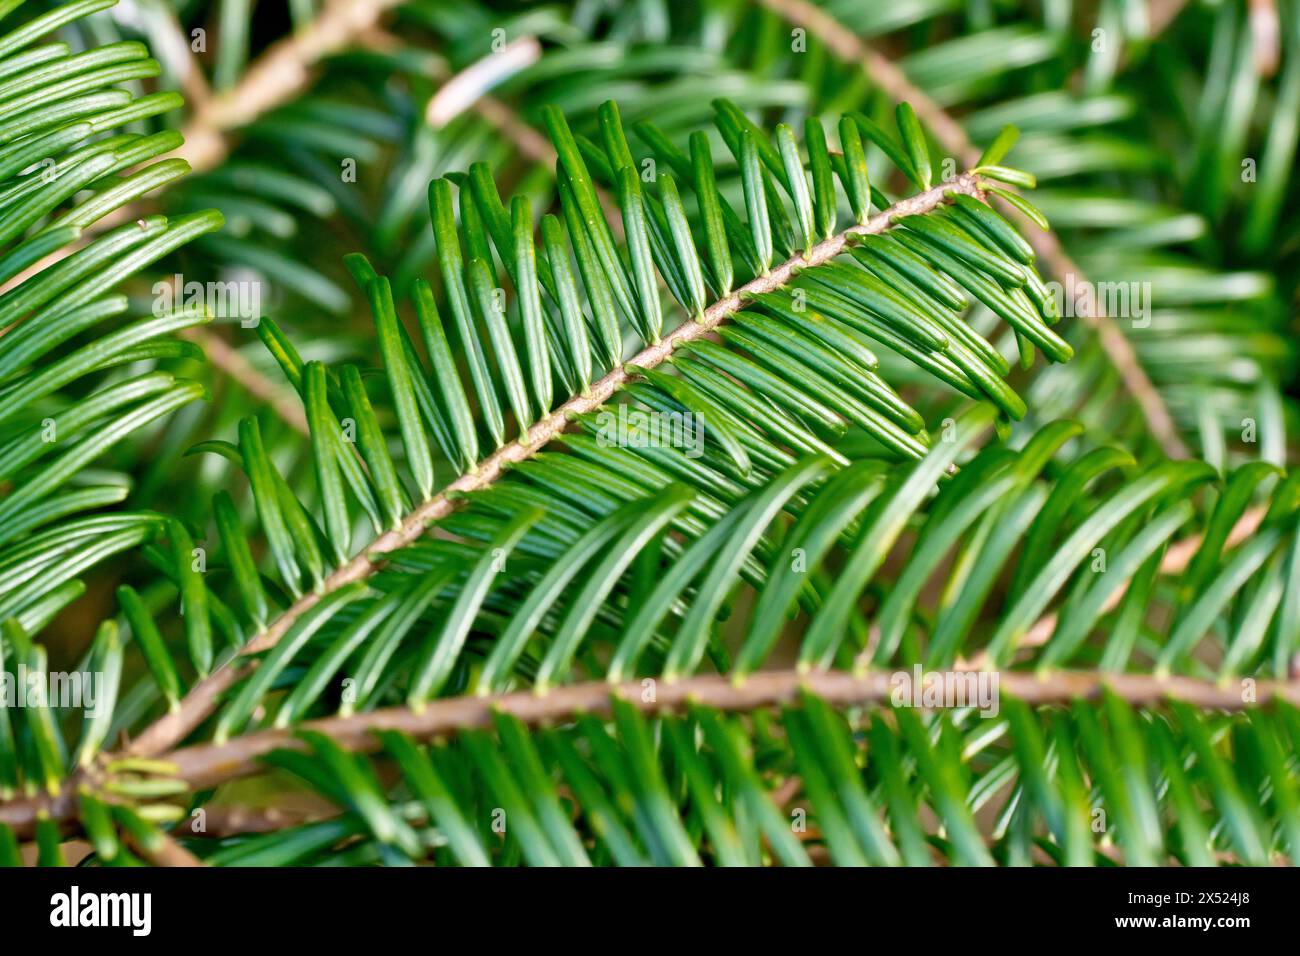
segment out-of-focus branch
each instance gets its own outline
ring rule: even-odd
[[[128,833],[128,840],[137,851],[156,867],[201,867],[206,865],[170,836],[160,831],[155,831],[146,838],[136,838]]]
[[[1150,36],[1158,36],[1172,23],[1187,5],[1187,0],[1150,0],[1148,7],[1148,28]]]
[[[436,61],[430,76],[443,84],[426,105],[425,118],[434,128],[440,128],[462,113],[471,109],[483,120],[498,130],[518,148],[521,154],[534,161],[549,166],[558,158],[548,139],[524,120],[508,105],[487,91],[502,79],[534,62],[542,51],[535,37],[527,36],[513,41],[497,53],[472,64],[453,76],[442,61]],[[367,31],[357,39],[361,46],[381,51],[401,48],[402,41],[380,27]],[[493,58],[507,56],[503,63],[492,65]]]
[[[1203,535],[1194,535],[1174,543],[1168,548],[1159,566],[1159,573],[1167,576],[1181,574],[1190,564],[1202,541]],[[1266,513],[1266,508],[1258,507],[1245,512],[1233,527],[1224,543],[1224,549],[1235,546],[1248,538],[1258,529]],[[1054,612],[1041,617],[1017,644],[1020,649],[1042,646],[1047,643],[1056,630],[1058,615]],[[1127,591],[1129,581],[1123,581],[1102,605],[1100,613],[1104,614],[1116,608]],[[971,666],[980,666],[983,662],[983,657],[977,657]]]
[[[191,56],[187,56],[188,67],[179,74],[193,113],[182,129],[184,143],[169,156],[186,160],[193,171],[201,172],[214,168],[230,153],[229,132],[246,125],[278,106],[283,105],[306,88],[320,59],[346,47],[354,38],[375,25],[381,15],[401,0],[334,0],[306,28],[273,44],[256,59],[233,89],[213,96]],[[134,202],[114,210],[87,227],[81,239],[83,245],[96,235],[141,216],[142,205]],[[65,249],[41,260],[5,285],[10,289],[68,253]],[[176,43],[166,43],[168,50],[179,44],[188,55],[189,49],[176,21]]]
[[[196,171],[210,169],[223,160],[230,150],[229,131],[245,126],[303,92],[311,81],[315,67],[324,58],[345,49],[355,38],[376,25],[385,12],[398,4],[399,0],[331,0],[320,15],[302,29],[275,43],[256,59],[233,88],[208,100],[196,110],[182,131],[186,141],[177,154],[188,160]]]
[[[191,328],[183,334],[201,348],[209,361],[256,398],[261,399],[285,422],[296,431],[306,436],[311,434],[301,402],[292,392],[272,381],[220,336],[205,328]]]
[[[966,167],[976,165],[981,153],[961,125],[924,92],[914,85],[893,61],[879,53],[824,10],[807,0],[759,0],[763,5],[791,23],[806,29],[842,60],[858,64],[871,81],[893,100],[910,102],[921,122],[932,131],[938,142]],[[1142,367],[1129,340],[1101,308],[1094,295],[1088,307],[1079,311],[1080,316],[1095,332],[1102,347],[1111,360],[1126,390],[1134,397],[1147,422],[1151,433],[1169,457],[1185,458],[1190,455],[1161,396]],[[1003,213],[1016,220],[1040,259],[1047,264],[1049,271],[1063,283],[1071,275],[1077,284],[1085,278],[1053,234],[1040,231],[1015,209],[1002,203]]]
[[[1256,71],[1261,78],[1268,78],[1276,73],[1281,57],[1281,27],[1275,0],[1250,0],[1249,13],[1249,27],[1251,31]]]
[[[202,828],[196,828],[196,819],[190,816],[173,828],[172,833],[177,836],[218,839],[241,834],[268,833],[299,826],[325,817],[321,814],[314,814],[276,807],[220,806],[204,809]]]

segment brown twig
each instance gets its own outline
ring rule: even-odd
[[[812,693],[838,707],[890,704],[898,684],[893,674],[884,671],[865,674],[831,671],[805,673],[789,670],[756,673],[740,684],[724,676],[697,677],[659,685],[649,700],[640,681],[617,685],[596,681],[555,689],[541,695],[527,690],[494,697],[471,695],[435,701],[419,712],[402,707],[307,722],[301,729],[319,732],[350,751],[365,753],[379,750],[378,730],[395,730],[423,741],[452,736],[465,730],[490,728],[496,714],[512,715],[531,727],[564,722],[580,714],[608,717],[615,697],[649,715],[681,712],[694,704],[731,712],[748,712],[797,702],[802,693]],[[1249,702],[1239,690],[1197,679],[1062,671],[1046,677],[1010,672],[999,674],[999,690],[1032,705],[1061,704],[1080,699],[1096,699],[1106,689],[1136,706],[1156,706],[1171,700],[1189,703],[1202,709],[1241,710],[1279,700],[1300,704],[1300,682],[1261,682]],[[250,734],[220,745],[208,744],[176,751],[166,756],[192,789],[203,789],[262,770],[261,758],[277,749],[306,750],[306,746],[293,729],[276,729]],[[798,778],[792,778],[775,797],[781,807],[798,792]]]
[[[236,835],[274,832],[306,824],[325,818],[324,814],[298,811],[275,807],[219,806],[204,809],[203,829],[196,829],[196,820],[192,817],[184,820],[173,828],[172,833],[179,836],[218,839]]]
[[[239,384],[253,396],[267,403],[280,418],[301,434],[311,435],[303,407],[297,396],[287,389],[275,384],[234,348],[218,335],[205,328],[195,327],[185,331],[183,335],[198,344],[210,362]]]
[[[1275,0],[1249,0],[1249,28],[1251,32],[1256,72],[1262,79],[1271,77],[1276,73],[1281,57],[1281,27]]]
[[[136,850],[152,864],[159,867],[203,867],[204,863],[170,836],[161,831],[155,831],[144,839],[137,839],[128,832],[127,839]]]
[[[219,744],[204,744],[172,751],[161,758],[175,767],[176,777],[194,789],[203,789],[259,771],[262,757],[277,749],[306,750],[298,732],[308,730],[323,734],[346,749],[363,754],[380,748],[377,731],[394,730],[424,741],[449,736],[468,730],[490,728],[495,714],[512,715],[531,727],[560,723],[582,714],[609,716],[615,696],[646,714],[677,713],[694,704],[730,712],[747,712],[796,702],[807,691],[838,707],[892,704],[899,682],[889,670],[868,672],[780,670],[754,673],[742,681],[714,675],[659,682],[653,695],[646,695],[640,679],[622,684],[595,681],[555,688],[541,694],[531,690],[493,696],[468,695],[432,701],[419,711],[401,707],[309,721],[296,728],[262,730]],[[1058,670],[1048,675],[1013,672],[998,673],[998,691],[1035,706],[1095,699],[1106,689],[1134,706],[1155,707],[1173,700],[1204,709],[1240,711],[1282,700],[1300,707],[1300,681],[1258,681],[1248,699],[1239,688],[1212,681],[1185,677]],[[22,835],[30,832],[40,814],[69,817],[76,809],[72,799],[40,797],[0,804],[0,820]]]
[[[376,25],[383,14],[401,0],[332,0],[320,15],[303,28],[276,42],[255,61],[233,88],[212,98],[195,112],[183,129],[186,142],[178,153],[196,169],[210,169],[228,154],[230,146],[227,134],[230,130],[247,125],[302,92],[311,81],[314,67],[324,58],[345,48],[360,34]]]
[[[1158,36],[1172,23],[1187,5],[1187,0],[1150,0],[1148,8],[1148,28],[1150,37]]]
[[[981,154],[961,125],[923,91],[916,87],[893,61],[879,53],[823,9],[806,0],[759,0],[763,5],[791,23],[806,29],[842,60],[858,64],[868,78],[892,100],[909,102],[924,125],[929,128],[942,146],[969,167],[977,164]],[[1186,458],[1190,455],[1162,398],[1141,365],[1130,342],[1093,297],[1087,308],[1079,309],[1079,315],[1096,333],[1101,345],[1115,367],[1123,385],[1138,404],[1153,436],[1170,458]],[[1085,278],[1052,233],[1039,231],[1019,211],[1001,202],[1004,213],[1015,220],[1038,256],[1062,283],[1072,276],[1077,283]]]

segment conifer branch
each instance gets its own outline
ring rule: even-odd
[[[854,225],[815,246],[807,257],[793,257],[709,306],[699,319],[688,319],[670,333],[591,385],[587,394],[576,395],[532,426],[523,436],[499,448],[479,465],[412,510],[398,527],[385,533],[328,576],[320,589],[304,594],[243,648],[242,655],[258,654],[275,646],[294,622],[332,592],[354,582],[366,580],[383,566],[386,556],[417,541],[432,523],[449,514],[470,494],[491,485],[513,465],[531,458],[566,429],[573,417],[595,411],[636,374],[635,368],[653,369],[666,360],[677,346],[707,337],[754,296],[777,290],[790,282],[799,271],[831,261],[847,249],[858,236],[880,234],[891,227],[895,217],[923,214],[947,202],[948,193],[982,196],[982,180],[968,172],[953,180],[901,201],[859,225]],[[127,752],[134,756],[154,756],[177,745],[211,713],[222,693],[247,671],[233,662],[217,669],[195,685],[176,710],[161,717],[133,741]]]

